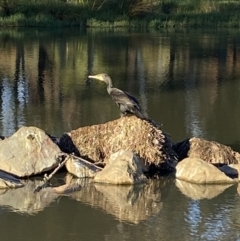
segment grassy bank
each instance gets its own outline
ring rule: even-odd
[[[143,28],[196,27],[240,27],[240,0],[120,0],[80,0],[43,0],[39,1],[35,0],[0,0],[0,26],[14,26],[37,27],[67,27],[71,26],[86,27],[134,27]]]

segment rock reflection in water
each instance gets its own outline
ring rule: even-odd
[[[219,184],[207,185],[201,185],[195,184],[188,182],[182,180],[176,179],[176,185],[183,194],[188,197],[194,200],[205,199],[211,199],[217,196],[223,192],[228,188],[232,186],[234,184],[225,184],[217,185]]]
[[[16,189],[1,190],[0,193],[0,206],[4,208],[6,208],[12,211],[24,214],[32,215],[37,213],[41,211],[46,207],[50,205],[50,203],[54,201],[58,196],[49,186],[49,188],[45,188],[41,190],[37,193],[34,193],[35,188],[42,183],[41,182],[40,180],[27,180],[24,187]]]
[[[156,186],[154,182],[149,182],[148,184],[140,185],[126,185],[122,186],[91,183],[88,185],[82,185],[82,188],[80,192],[76,192],[69,195],[74,199],[83,202],[95,207],[99,207],[108,213],[116,217],[118,220],[136,224],[143,220],[147,220],[150,216],[158,214],[162,208],[161,197],[161,193],[158,185]]]

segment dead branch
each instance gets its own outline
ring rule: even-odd
[[[55,158],[58,160],[64,158],[64,159],[61,163],[60,161],[58,165],[49,175],[45,174],[43,180],[43,184],[40,185],[35,188],[34,193],[38,192],[43,188],[45,187],[47,183],[60,168],[64,166],[67,161],[71,158],[73,158],[85,163],[96,168],[97,169],[102,170],[102,168],[97,166],[94,164],[80,157],[78,157],[72,154],[70,154],[62,153]]]
[[[63,161],[61,163],[60,161],[58,165],[53,171],[53,172],[48,175],[46,174],[44,175],[43,184],[40,185],[35,188],[34,193],[38,192],[43,188],[47,185],[46,184],[53,176],[60,168],[64,166],[67,161],[70,157],[70,156],[64,153],[61,154],[55,158],[58,159],[65,157]]]

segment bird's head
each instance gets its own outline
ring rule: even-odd
[[[111,79],[108,74],[102,73],[101,74],[93,75],[89,75],[88,78],[96,79],[107,83],[107,84],[111,83]]]

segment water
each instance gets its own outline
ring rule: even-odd
[[[87,75],[105,72],[112,77],[114,86],[126,90],[134,95],[139,101],[145,114],[155,121],[163,125],[163,129],[170,134],[174,143],[193,136],[201,137],[229,145],[235,150],[240,151],[239,127],[240,111],[238,104],[240,100],[240,32],[236,30],[206,31],[188,30],[161,32],[141,32],[121,30],[110,31],[102,30],[93,30],[81,31],[77,29],[48,31],[42,30],[13,30],[1,29],[0,34],[0,134],[6,136],[13,134],[21,125],[36,126],[55,136],[82,126],[103,123],[119,117],[119,110],[107,94],[105,83],[87,80]],[[32,193],[37,183],[30,180],[23,189],[1,191],[0,200],[1,226],[1,241],[13,240],[106,240],[240,240],[239,197],[239,189],[237,185],[229,186],[200,186],[177,181],[170,177],[165,177],[159,180],[151,181],[146,185],[133,187],[121,187],[98,185],[85,182],[82,189],[68,196],[58,196],[53,194],[49,188],[37,194]],[[56,176],[55,182],[60,183],[68,177]]]

